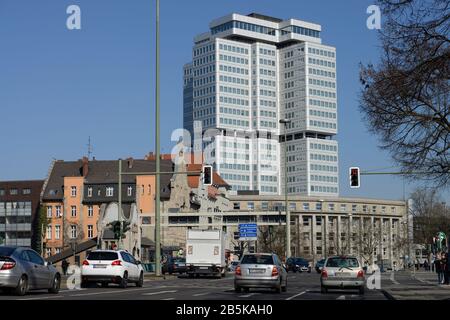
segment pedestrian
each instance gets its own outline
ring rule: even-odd
[[[424,262],[424,267],[425,271],[428,271],[429,268],[427,267],[429,267],[428,262],[426,259]]]
[[[65,258],[62,262],[62,263],[61,267],[62,265],[63,274],[66,275],[67,275],[67,272],[69,264]]]
[[[448,255],[447,253],[443,253],[442,266],[444,280],[443,284],[448,285],[449,283],[449,270]]]
[[[442,284],[443,280],[442,264],[441,259],[441,254],[439,253],[437,253],[435,260],[435,269],[438,276],[438,284]]]

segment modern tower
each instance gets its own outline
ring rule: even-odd
[[[193,60],[184,66],[184,128],[190,132],[193,139],[195,133],[202,134],[203,140],[192,144],[194,151],[203,150],[220,175],[232,186],[233,193],[242,190],[258,190],[262,194],[284,194],[284,173],[286,168],[288,183],[288,195],[326,196],[338,196],[338,142],[332,138],[337,132],[336,48],[322,44],[320,25],[293,19],[284,20],[253,13],[248,15],[231,14],[212,21],[209,26],[209,31],[194,37]],[[287,146],[287,168],[284,167],[284,150]],[[285,125],[279,123],[280,119],[289,119],[291,123]]]

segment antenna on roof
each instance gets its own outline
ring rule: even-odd
[[[92,159],[91,158],[91,156],[93,152],[93,147],[91,143],[91,138],[89,135],[88,139],[88,143],[87,145],[88,149],[87,152],[88,160]]]

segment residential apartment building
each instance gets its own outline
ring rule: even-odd
[[[293,19],[283,20],[256,14],[243,15],[231,14],[211,22],[209,31],[194,37],[193,60],[184,66],[184,128],[190,132],[191,138],[204,136],[203,140],[195,141],[191,144],[195,152],[204,151],[209,163],[213,163],[217,171],[232,187],[232,192],[256,190],[265,195],[284,195],[285,168],[287,172],[287,193],[291,195],[338,197],[338,142],[332,138],[337,134],[336,52],[334,47],[322,44],[320,25]],[[287,152],[287,169],[284,164],[284,147]],[[287,119],[291,122],[285,125],[278,122],[282,119]]]
[[[0,182],[0,245],[8,245],[32,247],[34,249],[38,249],[39,243],[38,227],[39,215],[39,204],[44,180],[33,180],[31,181],[8,181]]]

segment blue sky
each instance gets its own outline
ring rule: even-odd
[[[92,140],[96,159],[111,159],[130,156],[141,158],[154,148],[154,119],[155,1],[143,0],[126,1],[122,0],[0,0],[0,115],[2,138],[2,152],[0,156],[0,180],[38,179],[44,178],[52,159],[75,160],[87,154],[88,135]],[[244,14],[256,12],[281,18],[295,18],[321,24],[323,43],[337,47],[339,127],[341,196],[403,199],[403,183],[400,178],[388,176],[362,177],[362,187],[356,191],[349,188],[347,174],[349,166],[356,165],[365,170],[393,167],[388,154],[378,149],[376,137],[368,133],[358,110],[359,79],[358,74],[358,63],[377,62],[379,53],[377,32],[366,28],[366,8],[374,2],[367,0],[327,1],[269,0],[186,1],[162,0],[161,5],[161,120],[162,152],[170,152],[173,146],[170,138],[171,130],[182,127],[182,65],[191,60],[191,51],[194,35],[207,31],[209,22],[215,18],[234,12]],[[82,30],[69,31],[66,27],[66,8],[72,4],[80,5],[82,15]],[[405,184],[406,196],[414,186]]]

